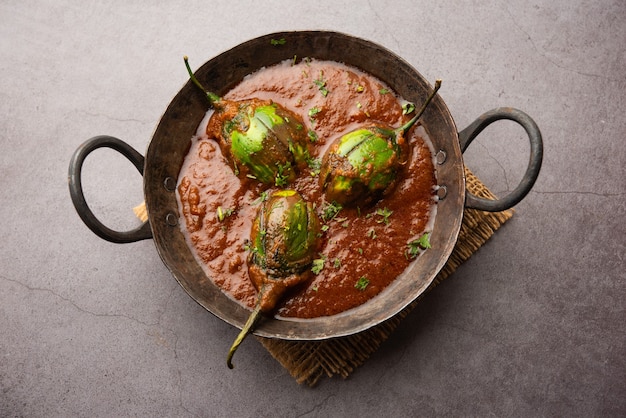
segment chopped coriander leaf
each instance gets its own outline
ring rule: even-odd
[[[407,249],[405,253],[405,255],[406,259],[410,260],[415,258],[419,255],[420,251],[420,246],[414,241],[407,243]]]
[[[277,163],[278,172],[276,173],[275,180],[275,185],[279,187],[282,187],[288,184],[289,173],[291,166],[291,162],[287,162],[283,165]]]
[[[424,250],[431,247],[429,239],[429,233],[424,233],[420,238],[410,241],[407,245],[407,249],[405,254],[407,259],[414,259]]]
[[[306,159],[306,162],[308,166],[311,171],[311,175],[315,177],[319,175],[321,171],[322,161],[321,159],[308,156]]]
[[[418,241],[420,246],[425,249],[431,248],[431,245],[429,239],[429,233],[424,233],[419,239]]]
[[[402,107],[403,111],[402,114],[404,115],[409,114],[415,111],[415,105],[412,103],[406,102]]]
[[[286,41],[285,38],[281,38],[279,39],[272,39],[270,40],[270,44],[274,46],[283,45],[287,42]]]
[[[333,203],[327,203],[323,209],[322,218],[326,222],[331,220],[336,217],[339,212],[342,209],[342,205],[336,202],[331,202]]]
[[[389,217],[392,215],[393,211],[392,211],[386,207],[385,207],[381,209],[377,209],[375,213],[383,218],[378,220],[377,219],[377,223],[384,223],[385,225],[389,225],[390,221],[389,222]]]
[[[365,276],[361,276],[356,283],[354,287],[361,291],[364,291],[367,287],[369,285],[369,281]]]
[[[317,114],[321,112],[321,109],[317,108],[319,107],[314,107],[310,109],[309,108],[308,115],[311,120],[313,120],[316,116]]]
[[[381,88],[379,91],[380,94],[383,95],[389,93],[389,90],[384,88]]]
[[[323,270],[324,266],[324,262],[325,262],[324,258],[319,258],[321,259],[314,259],[312,263],[311,271],[315,274],[318,274]]]
[[[313,130],[309,130],[307,136],[308,134],[308,137],[311,142],[315,142],[318,140],[318,136],[316,132]]]
[[[313,82],[318,88],[321,94],[325,97],[328,95],[329,91],[326,86],[326,82],[323,77],[323,73],[324,72],[320,71],[319,78],[313,81]]]
[[[234,209],[231,208],[223,209],[222,206],[218,206],[217,211],[217,216],[219,221],[222,222],[225,218],[230,216],[234,213]]]
[[[335,258],[333,261],[333,265],[335,269],[339,269],[341,266],[341,260],[339,258]]]

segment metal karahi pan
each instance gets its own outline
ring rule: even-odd
[[[423,293],[443,267],[455,246],[466,207],[489,211],[506,210],[521,201],[531,189],[539,173],[542,160],[542,138],[536,123],[523,112],[510,108],[498,108],[482,115],[465,129],[459,132],[444,101],[437,95],[421,118],[435,148],[439,194],[438,211],[430,240],[432,247],[417,258],[388,288],[363,305],[337,315],[312,319],[267,319],[259,323],[254,333],[261,336],[291,340],[319,340],[358,333],[391,318]],[[78,214],[89,228],[103,239],[118,243],[125,243],[152,238],[160,256],[178,282],[193,299],[216,316],[234,326],[241,328],[251,312],[235,302],[210,281],[205,280],[205,273],[194,257],[181,232],[176,194],[177,179],[191,140],[207,110],[206,96],[189,81],[172,100],[160,121],[144,157],[121,140],[107,136],[96,136],[78,147],[71,160],[69,170],[70,193]],[[270,34],[245,42],[211,59],[196,71],[196,76],[207,89],[222,95],[251,73],[296,56],[341,62],[361,69],[382,80],[407,100],[420,104],[432,90],[431,85],[408,63],[385,48],[371,42],[341,33],[322,31],[298,31]],[[95,217],[85,201],[81,183],[81,168],[87,155],[99,147],[113,148],[126,156],[143,175],[144,194],[149,220],[137,229],[124,232],[110,230]],[[476,136],[488,125],[500,119],[514,120],[526,130],[530,143],[530,157],[526,173],[518,186],[502,199],[491,201],[466,193],[462,153]],[[271,40],[281,40],[280,46]]]

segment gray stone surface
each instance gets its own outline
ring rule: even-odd
[[[0,1],[0,128],[3,238],[0,253],[0,416],[443,416],[626,416],[626,276],[624,267],[626,194],[626,4],[622,1],[557,0],[465,2],[461,1],[291,2],[99,1]],[[544,166],[534,190],[517,208],[516,216],[448,280],[431,292],[376,354],[348,379],[325,379],[314,389],[301,386],[251,338],[242,345],[235,370],[225,369],[224,356],[237,331],[206,312],[182,291],[160,260],[151,241],[122,245],[107,243],[90,232],[75,213],[67,189],[67,168],[71,154],[81,142],[99,133],[118,136],[143,152],[165,107],[187,79],[180,57],[186,53],[198,64],[248,39],[279,30],[330,29],[377,41],[406,59],[430,80],[443,78],[442,95],[461,129],[488,108],[513,105],[533,115],[546,140]],[[90,204],[106,223],[121,230],[137,224],[130,208],[142,200],[141,178],[123,158],[104,149],[87,160],[83,179]],[[514,187],[525,167],[528,148],[520,128],[504,122],[488,129],[466,153],[466,164],[499,195]]]

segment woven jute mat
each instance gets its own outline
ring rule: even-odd
[[[345,337],[319,341],[291,341],[256,337],[268,351],[295,379],[298,383],[315,386],[323,376],[333,377],[337,375],[346,378],[357,368],[363,365],[366,361],[392,333],[400,323],[419,302],[420,298],[392,318],[374,327],[360,333]],[[465,209],[464,216],[458,240],[452,253],[444,267],[436,277],[428,290],[434,287],[448,277],[489,239],[499,227],[512,217],[513,210],[494,213]],[[469,169],[465,168],[467,189],[475,195],[490,199],[496,198],[477,177],[473,175]]]

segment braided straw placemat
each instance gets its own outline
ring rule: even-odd
[[[373,328],[354,335],[322,341],[291,341],[256,337],[275,359],[282,364],[295,379],[299,383],[315,386],[323,375],[330,377],[337,375],[346,378],[358,367],[364,364],[367,360],[391,334],[412,309],[417,305],[419,298],[394,317]],[[431,289],[449,276],[490,238],[500,226],[513,216],[513,210],[491,213],[466,208],[458,240],[448,261],[427,290]],[[496,198],[478,178],[465,168],[467,190],[478,196],[491,199]]]

